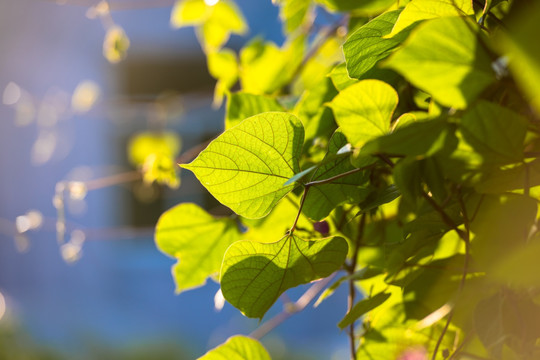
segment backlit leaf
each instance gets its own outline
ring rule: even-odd
[[[361,147],[367,141],[371,139],[388,133],[393,113],[398,103],[398,96],[396,92],[390,85],[378,80],[365,80],[348,87],[340,92],[333,100],[330,105],[334,113],[336,121],[351,144],[356,147]]]
[[[405,7],[394,26],[390,35],[393,36],[410,26],[420,21],[442,17],[474,15],[471,0],[411,0]]]
[[[346,241],[340,237],[332,237],[310,241],[303,240],[295,235],[287,235],[275,243],[260,243],[248,241],[239,241],[230,246],[225,255],[221,271],[220,281],[224,298],[248,317],[262,318],[266,312],[285,290],[329,275],[340,268],[344,261],[347,254],[348,248]]]
[[[395,70],[420,89],[432,95],[437,102],[445,106],[463,109],[473,100],[489,85],[495,80],[489,56],[479,43],[479,31],[478,27],[462,18],[458,17],[434,19],[418,26],[411,34],[403,46],[398,50],[386,61],[386,65]]]
[[[298,159],[302,148],[304,132],[301,122],[293,115],[285,113],[271,112],[254,116],[245,120],[238,125],[226,131],[212,142],[199,155],[193,162],[181,166],[192,171],[201,182],[216,199],[240,215],[249,218],[259,218],[268,214],[281,198],[291,191],[294,185],[282,186],[286,181],[299,171]]]
[[[315,0],[320,3],[332,11],[349,11],[354,10],[354,13],[361,15],[368,16],[378,14],[392,5],[396,0],[366,0],[362,1],[354,0]]]
[[[196,205],[189,203],[183,203],[165,212],[160,218],[156,226],[155,241],[158,249],[170,256],[178,259],[172,270],[176,285],[176,292],[179,293],[183,291],[204,285],[208,276],[216,275],[219,271],[224,254],[229,245],[240,238],[240,234],[234,221],[226,218],[215,218]]]
[[[348,74],[353,78],[359,78],[379,62],[378,61],[383,59],[390,55],[393,50],[406,38],[409,32],[405,32],[393,38],[385,38],[384,36],[390,33],[400,13],[400,9],[382,14],[361,27],[351,35],[343,45],[343,50],[345,55]]]
[[[228,98],[226,111],[225,124],[225,129],[228,129],[236,125],[246,118],[266,112],[277,111],[284,111],[283,107],[272,97],[261,95],[257,95],[241,92],[231,93]]]
[[[354,306],[338,324],[338,325],[342,330],[351,324],[363,315],[382,304],[389,298],[391,294],[382,292],[384,293],[379,293],[372,297],[366,298],[358,302]]]
[[[237,335],[230,338],[223,344],[211,350],[197,360],[271,360],[270,356],[266,350],[257,340],[245,336]]]

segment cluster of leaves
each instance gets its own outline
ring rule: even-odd
[[[323,292],[317,303],[326,299],[337,287],[350,283],[349,309],[337,326],[349,329],[355,359],[453,358],[540,359],[540,279],[537,262],[540,246],[537,215],[540,190],[540,51],[531,35],[540,33],[540,6],[533,1],[467,0],[278,0],[287,40],[281,47],[256,37],[237,53],[223,47],[231,33],[245,33],[247,24],[232,1],[179,0],[171,18],[176,26],[195,26],[208,60],[209,71],[217,80],[215,98],[218,105],[226,95],[225,131],[191,162],[180,166],[193,172],[211,194],[236,214],[218,219],[194,204],[181,204],[163,214],[156,227],[156,244],[164,253],[179,259],[173,270],[177,292],[203,285],[210,276],[219,281],[224,298],[248,317],[262,318],[285,290],[340,272],[345,274]],[[269,359],[259,342],[239,335],[206,354],[203,359]],[[316,13],[336,12],[337,23],[318,27]],[[353,304],[355,291],[363,292],[363,299]]]

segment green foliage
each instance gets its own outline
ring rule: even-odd
[[[215,348],[198,359],[201,360],[245,360],[249,359],[264,360],[270,360],[270,356],[261,344],[257,341],[248,337],[240,336],[234,336],[230,338],[223,344]]]
[[[180,1],[173,12],[173,25],[197,27],[208,58],[209,73],[217,79],[215,103],[227,96],[225,130],[192,163],[180,165],[192,171],[211,194],[236,214],[217,219],[193,205],[181,205],[165,213],[156,228],[156,243],[163,252],[180,260],[173,270],[178,291],[202,285],[207,277],[218,275],[224,298],[248,317],[262,318],[280,296],[290,288],[315,281],[305,296],[314,299],[311,289],[324,283],[316,281],[340,270],[347,273],[320,292],[317,306],[347,282],[351,300],[362,294],[337,326],[350,332],[354,359],[452,358],[537,359],[540,353],[540,279],[537,269],[539,247],[538,198],[540,194],[540,108],[538,104],[540,57],[532,35],[538,32],[539,6],[519,6],[517,1],[421,0],[400,1],[277,0],[287,38],[282,47],[255,37],[238,52],[221,48],[230,34],[244,32],[240,14],[231,1],[221,1],[228,10],[211,9],[201,0]],[[236,337],[204,356],[232,358],[227,352],[237,348],[239,358],[268,359],[259,344],[247,338]],[[319,31],[317,14],[325,11],[336,12],[337,23]],[[221,35],[205,35],[205,26],[221,30]],[[284,319],[300,308],[286,308]],[[229,10],[230,22],[219,22]],[[137,156],[139,166],[146,156]]]

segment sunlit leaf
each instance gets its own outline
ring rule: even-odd
[[[220,281],[224,297],[234,306],[248,317],[262,318],[266,312],[285,290],[321,278],[328,276],[342,265],[347,254],[347,243],[342,237],[332,237],[310,241],[303,240],[295,235],[287,235],[275,243],[260,243],[248,241],[239,241],[230,246],[225,255],[221,271]]]
[[[289,33],[293,32],[299,28],[305,22],[308,17],[311,1],[309,0],[287,0],[282,2],[280,10],[280,17],[283,23],[285,32]]]
[[[223,49],[219,51],[210,53],[207,56],[209,73],[217,80],[214,96],[214,104],[217,106],[221,105],[224,95],[238,80],[238,63],[234,51],[227,49]]]
[[[228,129],[236,125],[246,118],[266,112],[277,111],[284,111],[283,107],[272,97],[261,95],[257,95],[241,92],[231,93],[228,97],[225,120],[225,129]]]
[[[389,56],[392,52],[406,37],[409,33],[404,31],[399,35],[392,38],[385,38],[385,35],[389,34],[393,27],[395,22],[401,11],[397,10],[382,14],[361,27],[352,34],[349,37],[342,47],[345,55],[348,74],[353,78],[359,78],[374,66],[381,60]]]
[[[332,11],[353,11],[357,14],[367,16],[378,14],[392,5],[396,0],[367,0],[363,1],[353,0],[315,0],[327,8]]]
[[[223,256],[229,245],[240,238],[240,234],[234,221],[226,218],[215,218],[196,205],[189,203],[184,203],[165,212],[160,218],[156,226],[155,241],[158,248],[166,254],[179,260],[173,267],[172,271],[176,284],[176,292],[179,293],[183,291],[204,285],[208,276],[216,275],[219,271]]]
[[[357,172],[338,179],[330,183],[311,187],[310,188],[306,197],[303,212],[310,218],[317,221],[324,218],[336,207],[344,203],[351,203],[358,202],[369,192],[365,189],[359,187],[368,181],[366,172]],[[348,157],[340,157],[318,168],[311,177],[309,181],[318,181],[330,178],[337,175],[345,173],[354,169],[350,162]],[[334,134],[330,140],[327,157],[334,156],[348,141],[339,129]]]
[[[223,344],[211,350],[197,360],[271,360],[270,356],[266,350],[257,340],[245,336],[237,335],[230,338]]]
[[[356,84],[357,80],[350,77],[346,67],[346,63],[343,63],[338,65],[333,69],[329,75],[336,89],[340,91],[351,85]]]
[[[226,131],[211,143],[193,162],[181,166],[192,171],[212,195],[219,201],[240,215],[249,218],[259,218],[269,213],[281,198],[293,189],[293,185],[283,186],[286,181],[299,171],[298,159],[302,148],[304,131],[301,122],[293,115],[285,113],[271,112],[254,116],[245,120],[238,125]]]
[[[389,85],[381,81],[375,80],[365,80],[350,86],[340,92],[333,100],[330,105],[334,113],[337,123],[341,128],[344,134],[353,146],[360,147],[367,141],[378,136],[384,135],[389,132],[391,119],[394,111],[398,103],[398,96],[395,90]]]
[[[130,41],[123,29],[119,26],[116,25],[111,27],[107,30],[103,44],[103,54],[108,61],[112,63],[117,63],[124,59],[127,55],[127,51],[130,45]]]
[[[489,85],[495,80],[489,55],[481,46],[478,38],[479,28],[460,17],[451,18],[437,18],[420,25],[413,31],[403,46],[398,50],[385,62],[387,66],[395,70],[420,89],[431,95],[440,104],[458,109],[463,109],[472,101]]]
[[[393,36],[410,26],[420,21],[442,17],[463,16],[474,15],[471,0],[411,0],[405,7],[394,26],[390,35]]]

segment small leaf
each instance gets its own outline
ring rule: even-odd
[[[495,80],[489,55],[481,46],[478,39],[479,28],[473,23],[469,23],[465,18],[454,17],[433,19],[417,27],[411,34],[405,44],[390,57],[384,64],[398,72],[418,88],[432,95],[437,102],[445,106],[463,109],[472,101],[489,85]]]
[[[399,17],[390,35],[392,37],[408,27],[421,21],[441,17],[448,17],[459,16],[474,15],[471,0],[411,0],[406,6]]]
[[[352,203],[361,201],[363,197],[367,194],[367,190],[362,191],[359,187],[368,181],[366,172],[358,172],[345,176],[329,183],[310,187],[305,199],[305,203],[303,209],[303,213],[313,220],[318,221],[326,217],[336,207],[344,203]],[[354,169],[350,162],[348,157],[339,157],[319,167],[314,173],[310,181],[318,181],[330,178],[337,175],[345,173]],[[330,140],[328,152],[325,158],[333,158],[342,147],[347,144],[347,140],[340,130],[337,130]]]
[[[396,10],[382,14],[361,27],[352,34],[343,45],[343,50],[345,55],[347,70],[350,77],[358,79],[377,64],[377,62],[389,56],[394,49],[407,37],[408,32],[404,32],[393,38],[385,38],[384,36],[390,33],[401,11]]]
[[[130,45],[130,41],[123,29],[119,26],[115,25],[108,29],[103,43],[103,54],[107,60],[111,63],[117,63],[124,59],[127,55],[127,51]]]
[[[390,124],[393,113],[398,103],[398,96],[396,92],[390,85],[378,80],[364,80],[348,87],[340,92],[333,100],[330,105],[334,113],[337,123],[341,128],[344,134],[353,146],[360,147],[367,141],[371,139],[388,133],[390,128]]]
[[[242,92],[234,93],[229,95],[227,104],[225,122],[225,129],[228,129],[236,125],[246,118],[266,112],[277,111],[283,111],[283,108],[275,99],[268,96],[251,94]]]
[[[246,241],[239,241],[230,246],[225,255],[221,271],[220,281],[224,297],[248,317],[262,318],[267,311],[283,292],[290,288],[328,276],[340,268],[344,261],[348,251],[347,243],[342,237],[332,237],[310,241],[303,240],[295,235],[287,235],[275,243],[261,243]]]
[[[382,292],[372,297],[363,299],[356,304],[354,306],[338,324],[339,328],[343,330],[343,329],[351,324],[363,315],[377,307],[386,301],[391,295],[390,293],[386,293]]]
[[[223,344],[211,350],[197,360],[271,360],[270,356],[266,350],[257,340],[245,336],[237,335],[232,337],[231,337]]]
[[[298,29],[309,17],[310,3],[312,2],[309,0],[287,0],[282,2],[280,9],[280,17],[283,23],[284,27],[284,31],[287,33],[291,33]]]
[[[218,220],[196,205],[189,203],[184,203],[165,212],[160,218],[156,226],[155,241],[158,249],[166,254],[179,260],[173,267],[173,275],[175,279],[177,293],[204,285],[207,277],[218,273],[226,249],[235,241],[239,239],[240,234],[234,221],[224,218]]]
[[[234,51],[227,49],[223,49],[216,52],[212,52],[207,55],[209,73],[217,80],[214,96],[214,105],[220,106],[222,102],[224,94],[238,81],[238,63]],[[249,117],[247,116],[243,118]]]
[[[259,218],[265,216],[278,203],[280,199],[293,189],[294,185],[282,186],[286,181],[299,171],[298,161],[302,148],[304,131],[302,124],[294,115],[276,112],[269,112],[248,118],[236,126],[226,131],[212,142],[199,155],[193,162],[181,166],[192,171],[201,182],[216,199],[240,215],[249,218]]]

